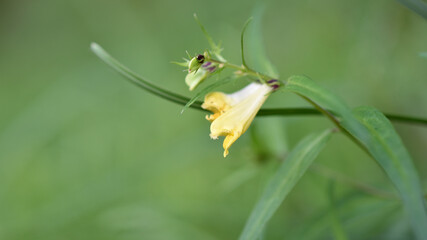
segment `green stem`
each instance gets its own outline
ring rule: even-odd
[[[369,155],[371,156],[371,155],[364,145],[357,139],[351,134],[343,127],[342,126],[337,118],[331,113],[326,109],[323,108],[313,101],[305,96],[298,94],[298,95],[304,99],[316,108],[318,111],[331,120],[338,129],[343,133],[351,140],[362,149]]]
[[[103,61],[131,82],[141,88],[169,101],[185,106],[190,99],[186,97],[164,89],[150,82],[139,76],[123,65],[106,52],[102,47],[95,43],[91,43],[91,50]],[[296,116],[319,115],[326,113],[319,110],[320,109],[306,108],[276,108],[272,109],[261,109],[256,116],[275,116],[279,115],[284,116]],[[427,119],[405,116],[394,114],[386,114],[384,115],[392,121],[402,122],[405,123],[427,125]],[[249,69],[245,69],[236,65],[211,59],[209,60],[211,61],[222,64],[226,67],[229,67],[243,72],[255,77],[259,77],[260,76],[266,79],[272,79],[271,77],[261,74]],[[207,111],[201,108],[202,102],[200,101],[196,101],[189,107],[198,110]],[[332,114],[325,110],[328,114],[326,116],[331,119],[336,119]]]
[[[241,33],[241,52],[242,64],[245,69],[249,70],[249,68],[246,63],[244,55],[244,34],[248,25],[252,20],[252,18],[249,18],[244,25],[243,29]]]
[[[91,43],[91,50],[102,60],[111,67],[122,75],[128,80],[132,83],[164,99],[183,105],[184,105],[188,102],[188,98],[180,95],[161,88],[146,80],[139,76],[123,65],[106,52],[102,47],[95,43]],[[201,102],[196,102],[190,107],[198,109],[201,108]]]
[[[258,78],[262,77],[261,78],[263,79],[259,79],[263,81],[273,79],[272,77],[268,76],[252,70],[248,68],[243,66],[243,67],[233,64],[226,62],[219,61],[211,58],[206,61],[210,61],[215,63],[222,64],[224,67],[234,69],[239,71],[243,74],[245,74]]]
[[[314,102],[304,97],[303,98],[316,108],[314,109],[264,109],[260,110],[257,116],[283,115],[314,115],[323,114],[329,118],[335,125],[339,126],[339,121],[335,118],[333,114],[332,114],[326,110],[321,110]],[[237,65],[226,62],[222,62],[214,59],[210,59],[208,60],[217,63],[222,64],[226,67],[234,69],[239,71],[245,74],[253,76],[258,78],[262,77],[264,81],[265,80],[275,79],[269,76],[252,70],[246,67],[241,67]],[[418,118],[409,116],[404,116],[396,114],[385,114],[386,117],[393,121],[400,122],[419,124],[427,124],[427,119]],[[338,127],[342,130],[342,127]],[[284,81],[278,81],[283,82]]]

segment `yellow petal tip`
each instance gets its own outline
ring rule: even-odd
[[[227,151],[226,149],[223,154],[224,158],[227,157],[227,156],[229,153],[228,149]]]

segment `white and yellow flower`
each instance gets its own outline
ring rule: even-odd
[[[274,88],[265,84],[256,83],[252,83],[242,89],[232,94],[227,94],[220,92],[213,92],[206,95],[202,107],[203,108],[213,112],[213,114],[206,116],[206,119],[212,122],[210,129],[210,136],[212,139],[216,139],[220,136],[226,136],[223,143],[224,153],[224,157],[228,156],[230,146],[247,130],[259,110]]]

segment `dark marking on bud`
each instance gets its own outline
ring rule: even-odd
[[[205,68],[210,66],[212,63],[211,62],[207,62],[203,65],[201,66],[204,67],[205,67]]]
[[[280,86],[281,85],[275,84],[271,85],[270,86],[272,87],[273,91],[277,90]]]
[[[211,72],[215,71],[216,67],[217,66],[213,66],[206,69]]]
[[[200,63],[203,63],[205,59],[204,55],[199,54],[197,57],[197,61]]]
[[[268,81],[269,84],[274,83],[279,81],[275,79],[274,79],[272,79]]]

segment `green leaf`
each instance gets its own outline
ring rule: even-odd
[[[100,46],[96,43],[91,43],[91,50],[103,61],[135,85],[160,97],[184,106],[190,99],[155,85],[149,81],[139,76],[114,58]],[[265,116],[280,115],[284,116],[297,115],[320,115],[319,111],[315,109],[305,108],[275,108],[271,109],[261,109],[256,116]],[[391,114],[387,114],[388,118],[394,121],[398,121],[415,124],[427,124],[427,119]],[[198,110],[203,110],[201,107],[202,102],[197,101],[189,107]]]
[[[189,100],[189,98],[180,95],[169,91],[159,87],[139,76],[126,67],[115,59],[100,46],[96,43],[91,43],[90,49],[103,61],[111,67],[122,75],[128,80],[139,87],[151,93],[165,99],[182,105],[186,104]],[[197,109],[201,109],[201,102],[197,102],[190,107]]]
[[[337,96],[331,93],[327,90],[316,83],[307,77],[300,75],[295,76],[291,76],[287,81],[285,88],[286,89],[305,97],[316,103],[320,107],[325,110],[330,110],[334,111],[335,116],[340,117],[351,115],[351,111],[347,105]]]
[[[246,42],[247,50],[247,55],[249,58],[251,64],[255,70],[266,74],[274,78],[280,78],[275,66],[271,62],[268,57],[265,51],[263,38],[262,25],[262,20],[265,10],[265,3],[259,0],[252,13],[253,20],[248,28],[246,32],[248,39]]]
[[[407,7],[409,9],[423,17],[423,18],[427,20],[427,3],[426,3],[421,0],[396,0],[399,2],[403,5]]]
[[[414,231],[418,239],[427,239],[427,216],[419,180],[416,170],[408,153],[394,129],[388,120],[383,114],[372,108],[361,108],[357,109],[353,112],[337,97],[318,85],[307,77],[301,76],[294,76],[289,79],[285,88],[300,95],[312,103],[317,107],[333,121],[347,134],[376,160],[383,169],[398,190],[403,201],[405,210],[410,219]]]
[[[266,224],[273,215],[287,195],[292,189],[303,175],[318,154],[323,148],[330,137],[332,131],[328,130],[318,134],[313,134],[303,139],[290,153],[266,187],[264,192],[251,214],[240,237],[240,240],[258,239],[260,236]]]
[[[380,112],[374,108],[370,107],[360,107],[353,111],[354,117],[368,130],[363,132],[357,132],[352,128],[348,128],[349,132],[351,133],[365,145],[368,150],[385,171],[398,190],[400,194],[408,216],[409,216],[416,235],[420,239],[427,239],[427,217],[422,190],[417,172],[410,156],[403,144],[399,136],[388,119]]]

